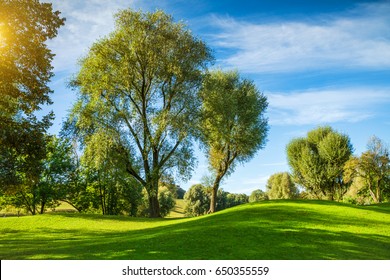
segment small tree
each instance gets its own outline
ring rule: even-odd
[[[166,216],[171,212],[169,211],[173,210],[176,204],[174,194],[166,187],[162,187],[164,188],[160,188],[159,192],[159,196],[160,212],[161,217],[164,217]]]
[[[209,208],[210,202],[210,198],[208,193],[206,187],[200,184],[196,184],[196,185],[191,186],[184,196],[184,199],[186,203],[185,210],[186,215],[191,216],[197,216],[204,215],[207,211]]]
[[[373,136],[369,141],[368,146],[368,150],[359,157],[353,157],[345,164],[344,168],[346,175],[346,180],[351,181],[358,177],[364,180],[365,186],[363,189],[367,189],[374,202],[378,203],[382,202],[383,194],[390,191],[389,178],[390,180],[390,159],[389,148],[377,137]]]
[[[209,213],[216,212],[217,195],[220,184],[223,178],[233,172],[235,167],[236,163],[243,163],[249,161],[259,149],[263,148],[265,144],[268,129],[267,120],[264,116],[267,105],[266,97],[258,91],[253,82],[241,78],[237,72],[229,72],[215,71],[207,74],[200,93],[202,104],[201,140],[207,153],[208,161],[214,177]]]
[[[267,200],[269,199],[267,194],[263,191],[259,189],[253,191],[252,192],[249,197],[249,202],[256,202],[260,201]]]
[[[298,197],[299,193],[289,173],[287,172],[280,172],[282,173],[278,173],[274,174],[268,179],[266,187],[267,189],[267,193],[269,197],[269,199],[293,199]]]

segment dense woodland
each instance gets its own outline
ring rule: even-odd
[[[66,201],[78,211],[115,215],[164,217],[174,208],[176,198],[185,198],[187,216],[197,216],[245,203],[270,199],[313,199],[334,200],[360,204],[381,203],[390,199],[390,157],[388,144],[374,136],[368,140],[367,150],[360,155],[354,155],[352,139],[328,126],[322,126],[308,132],[306,137],[294,139],[286,146],[286,154],[291,171],[272,175],[269,179],[265,191],[256,190],[250,195],[229,193],[220,188],[221,182],[234,171],[237,164],[243,164],[253,158],[265,145],[269,128],[266,111],[268,105],[266,96],[259,91],[251,80],[244,78],[236,71],[210,70],[214,62],[211,49],[184,25],[162,11],[151,13],[128,10],[119,11],[115,16],[116,30],[92,44],[87,55],[80,60],[80,69],[69,84],[78,96],[58,136],[46,133],[53,122],[55,111],[40,118],[36,116],[43,105],[50,104],[52,91],[47,85],[54,74],[51,64],[54,55],[44,42],[56,36],[59,28],[66,23],[59,11],[53,11],[51,4],[27,0],[9,0],[0,2],[0,172],[0,208],[12,206],[19,211],[23,209],[33,215],[42,214]],[[200,145],[208,160],[210,173],[202,184],[194,185],[186,192],[174,183],[181,179],[189,179],[195,167],[194,145]]]

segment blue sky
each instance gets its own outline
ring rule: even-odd
[[[321,125],[330,125],[337,130],[350,136],[356,155],[365,150],[368,138],[374,134],[389,144],[390,135],[390,1],[355,1],[329,0],[325,1],[283,0],[234,1],[178,0],[154,1],[129,0],[125,1],[113,0],[53,0],[54,7],[62,12],[67,19],[66,24],[60,31],[58,37],[48,43],[56,56],[53,62],[55,75],[50,86],[54,91],[52,98],[55,103],[48,108],[56,113],[56,120],[50,132],[56,133],[77,95],[65,86],[77,69],[77,60],[87,52],[89,46],[96,40],[113,30],[113,15],[118,9],[129,8],[151,11],[162,9],[188,25],[194,35],[203,39],[213,49],[216,60],[215,66],[225,69],[237,69],[244,77],[252,79],[260,90],[267,96],[269,103],[267,114],[270,126],[267,145],[249,162],[236,168],[235,172],[223,182],[221,187],[230,192],[243,192],[248,194],[255,189],[265,189],[267,179],[274,173],[289,170],[284,149],[292,138],[303,136],[310,130]],[[190,182],[177,182],[185,189],[195,183],[199,183],[202,176],[207,174],[207,162],[198,150],[198,165]]]

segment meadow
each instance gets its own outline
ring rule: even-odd
[[[241,205],[210,215],[193,218],[177,218],[181,215],[163,219],[135,218],[120,216],[105,216],[93,214],[65,213],[50,213],[34,216],[0,218],[0,259],[7,259],[173,259],[264,259],[297,260],[312,259],[316,260],[345,259],[390,259],[390,204],[359,206],[326,201],[280,200]]]

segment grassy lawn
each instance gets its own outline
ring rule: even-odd
[[[194,218],[145,219],[125,217],[116,217],[71,213],[49,213],[44,215],[0,218],[0,259],[7,259],[390,259],[390,205],[358,207],[339,203],[320,201],[271,201],[262,203],[241,205],[212,215]]]
[[[185,217],[185,203],[184,199],[176,199],[176,204],[174,208],[169,214],[167,217],[168,218],[180,218]]]

